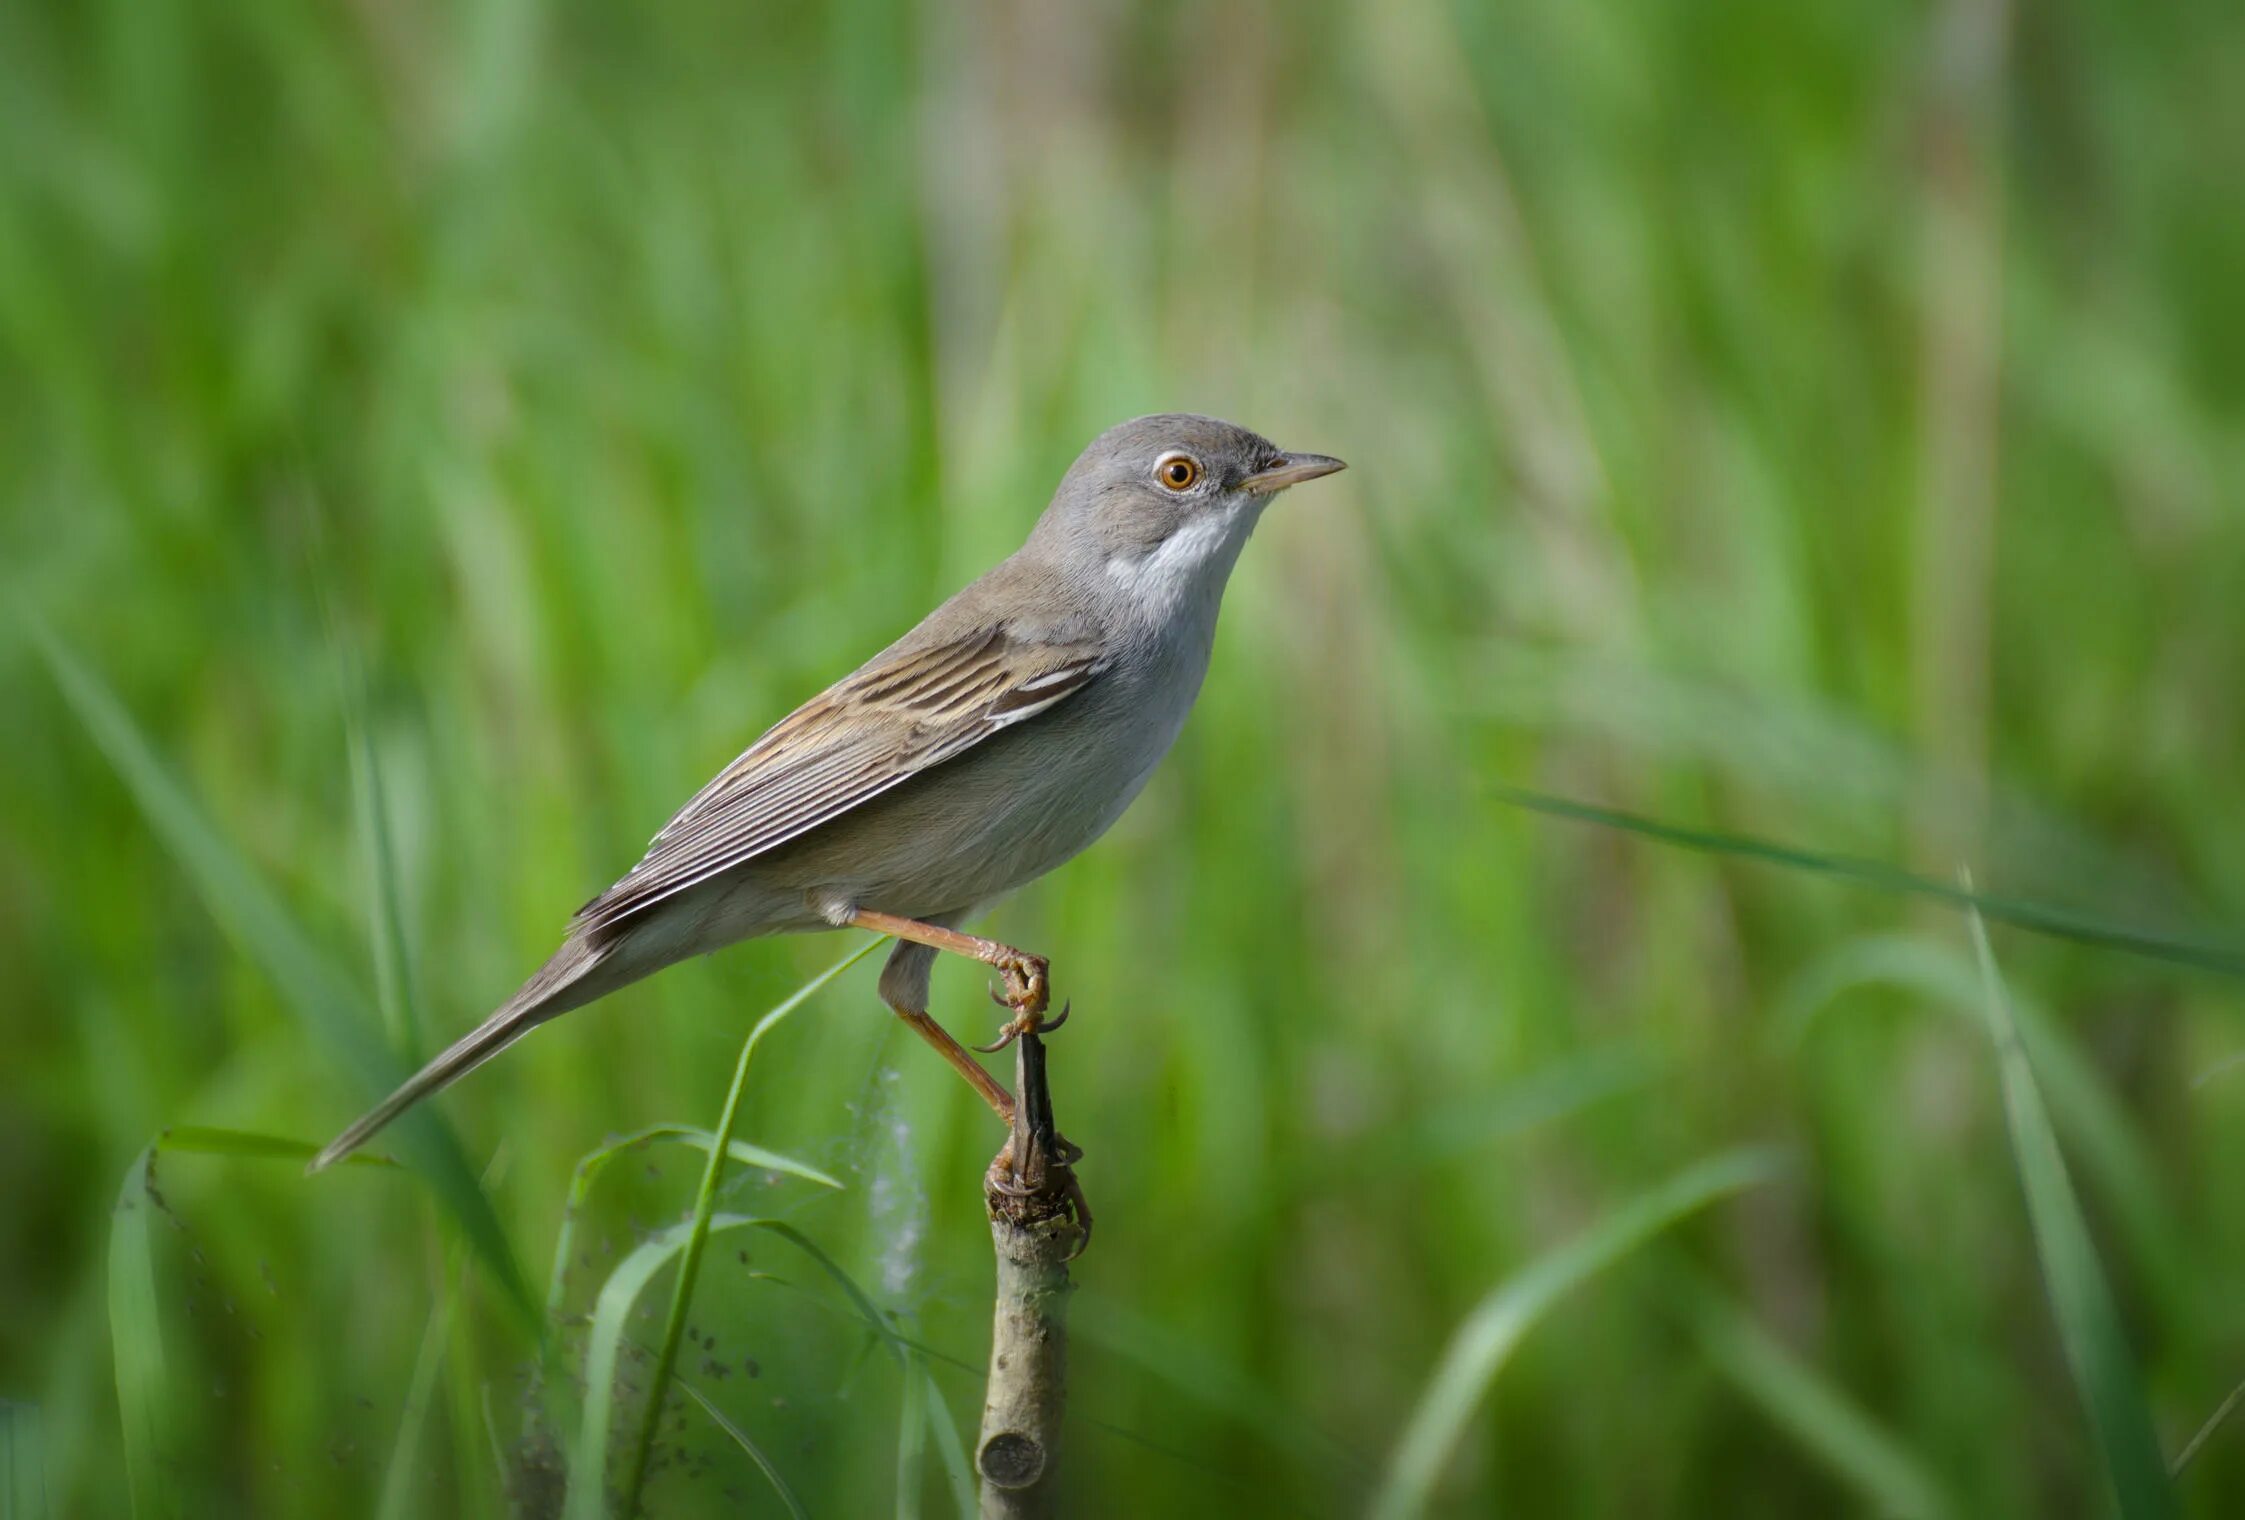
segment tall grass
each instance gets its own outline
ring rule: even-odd
[[[2121,1513],[2131,1520],[2157,1520],[2180,1512],[2139,1374],[2104,1269],[2077,1196],[1980,917],[1972,920],[1973,941],[1984,983],[1989,1028],[1996,1056],[2010,1134],[2053,1316]]]
[[[2235,979],[2111,945],[2113,934],[2231,954],[2245,925],[2245,286],[2245,14],[2234,4],[1453,5],[1431,0],[1070,8],[927,5],[194,5],[39,0],[0,8],[0,595],[53,636],[0,632],[0,1030],[0,1399],[33,1406],[49,1513],[231,1512],[459,1512],[562,1503],[583,1346],[605,1282],[694,1206],[706,1149],[620,1150],[573,1208],[572,1169],[619,1134],[711,1124],[749,1023],[834,959],[830,942],[778,941],[694,963],[554,1024],[438,1101],[381,1166],[303,1181],[285,1159],[159,1154],[142,1256],[118,1184],[165,1127],[322,1139],[402,1062],[489,1011],[673,807],[760,730],[1014,545],[1082,441],[1123,415],[1187,405],[1352,461],[1270,514],[1238,571],[1209,684],[1179,750],[1110,839],[988,920],[1052,958],[1075,1011],[1052,1066],[1102,1232],[1081,1266],[1068,1468],[1079,1513],[1361,1513],[1472,1309],[1698,1157],[1771,1146],[1786,1170],[1571,1287],[1456,1418],[1425,1494],[1430,1513],[2097,1512],[2115,1470],[2053,1312],[1960,916],[1853,882],[1521,810],[1509,787],[1707,840],[1779,842],[1937,885],[1970,860],[1982,900],[2100,931],[2082,942],[1999,929],[1995,948],[2158,1451],[2177,1455],[2245,1374],[2245,1067]],[[955,1508],[943,1431],[974,1411],[989,1271],[975,1180],[1000,1137],[949,1072],[898,1041],[861,968],[763,1041],[740,1135],[846,1187],[725,1169],[710,1214],[778,1222],[711,1235],[676,1357],[690,1400],[664,1412],[651,1513],[797,1504],[814,1516]],[[2232,1422],[2172,1482],[2185,1514],[2238,1508],[2245,1452]],[[940,969],[935,1011],[965,1036],[991,1016],[972,969]],[[550,1313],[509,1263],[546,1260],[568,1225]],[[633,1305],[620,1346],[661,1343],[661,1291]]]

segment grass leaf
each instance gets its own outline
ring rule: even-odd
[[[215,1155],[251,1159],[286,1160],[302,1165],[318,1153],[319,1146],[311,1142],[258,1132],[207,1126],[174,1126],[161,1131],[156,1147],[165,1152]],[[399,1165],[391,1156],[361,1152],[347,1158],[343,1164],[359,1163],[378,1168],[394,1169]]]
[[[908,1358],[897,1419],[896,1514],[899,1520],[919,1520],[928,1430],[927,1400],[931,1391],[916,1358]]]
[[[678,1385],[709,1417],[718,1428],[734,1441],[760,1470],[792,1520],[808,1520],[808,1515],[800,1501],[770,1458],[754,1440],[695,1385],[682,1379]]]
[[[682,1125],[655,1125],[618,1138],[584,1155],[575,1168],[557,1235],[544,1312],[545,1323],[551,1327],[560,1319],[577,1224],[599,1178],[612,1161],[639,1146],[659,1141],[673,1141],[709,1153],[716,1139],[709,1131]],[[729,1157],[742,1166],[787,1174],[839,1190],[845,1185],[830,1175],[797,1159],[736,1139],[727,1146]]]
[[[624,1357],[624,1329],[653,1276],[686,1248],[689,1240],[746,1228],[769,1230],[807,1253],[837,1280],[870,1324],[893,1342],[896,1338],[864,1292],[816,1243],[782,1219],[762,1219],[753,1215],[713,1215],[707,1219],[688,1219],[646,1238],[612,1270],[593,1304],[593,1317],[584,1352],[584,1407],[568,1464],[568,1520],[595,1520],[606,1513],[604,1485],[608,1463],[608,1430],[615,1411],[615,1377]],[[906,1350],[897,1342],[891,1349],[900,1366]],[[649,1378],[648,1399],[659,1397]]]
[[[2045,903],[1985,895],[1967,887],[1923,877],[1883,862],[1816,852],[1739,835],[1683,826],[1516,787],[1496,785],[1489,789],[1497,799],[1543,814],[1594,824],[1698,851],[1739,857],[1835,878],[1893,894],[1923,898],[1976,913],[2043,935],[2185,965],[2245,979],[2245,949],[2139,931]]]
[[[1866,1512],[1909,1520],[1928,1520],[1957,1513],[1955,1505],[1931,1472],[1841,1389],[1754,1323],[1735,1303],[1706,1287],[1696,1293],[1690,1320],[1706,1360],[1764,1414],[1859,1494]]]
[[[1478,1151],[1538,1126],[1559,1122],[1599,1102],[1649,1086],[1658,1073],[1657,1063],[1640,1051],[1622,1046],[1582,1052],[1549,1064],[1498,1087],[1354,1137],[1335,1154],[1312,1153],[1301,1158],[1288,1181],[1305,1192],[1352,1184],[1391,1185],[1400,1174]]]
[[[2071,1372],[2083,1399],[2121,1511],[2126,1520],[2157,1520],[2179,1514],[2176,1497],[2113,1300],[1987,939],[1981,915],[1975,911],[1970,920],[2012,1143],[2052,1310]]]
[[[262,1133],[200,1126],[180,1126],[163,1131],[128,1167],[112,1217],[108,1265],[108,1309],[127,1478],[136,1516],[176,1513],[174,1486],[164,1469],[170,1439],[163,1335],[154,1268],[152,1224],[163,1206],[153,1187],[155,1158],[168,1152],[302,1163],[317,1152],[312,1143]],[[395,1167],[386,1157],[366,1156],[365,1165]]]
[[[1268,1493],[1240,1470],[1195,1456],[1131,1426],[1122,1425],[1071,1405],[1067,1416],[1071,1423],[1122,1441],[1193,1473],[1201,1480],[1233,1489],[1250,1498]],[[974,1515],[977,1480],[947,1403],[938,1398],[930,1407],[938,1452],[951,1472],[962,1515]],[[987,1366],[874,1323],[877,1340],[885,1333],[900,1350],[911,1353],[922,1373],[931,1379],[938,1366],[971,1381],[972,1389],[980,1393]],[[853,1306],[846,1308],[803,1286],[769,1274],[759,1274],[760,1281],[799,1295],[805,1304],[823,1313],[863,1323],[864,1314]],[[1199,1394],[1189,1377],[1170,1371],[1166,1386],[1186,1395]],[[1148,1371],[1162,1375],[1160,1349],[1147,1354]],[[1348,1463],[1364,1466],[1354,1454],[1344,1454]],[[1101,1303],[1096,1317],[1104,1317],[1111,1304]],[[1122,1349],[1101,1343],[1102,1351]],[[1329,1463],[1336,1459],[1321,1453],[1320,1458]],[[1315,1452],[1315,1440],[1306,1443]],[[1360,1486],[1351,1480],[1351,1491]]]
[[[330,638],[337,655],[356,823],[369,876],[371,941],[377,980],[377,1002],[393,1047],[408,1062],[420,1059],[424,1019],[405,929],[403,901],[386,788],[369,718],[365,681],[349,644],[335,623],[330,607]]]
[[[68,704],[126,786],[151,826],[195,885],[208,909],[258,963],[329,1058],[369,1100],[391,1090],[406,1073],[376,1035],[363,998],[288,913],[281,900],[211,825],[111,691],[44,625],[33,621],[30,632]],[[491,1204],[469,1168],[456,1136],[435,1111],[425,1105],[400,1118],[396,1145],[435,1191],[525,1329],[537,1329],[535,1305]]]
[[[43,1433],[37,1405],[0,1398],[0,1516],[8,1520],[46,1520],[48,1513]]]
[[[925,1482],[926,1452],[932,1438],[957,1513],[964,1520],[973,1520],[977,1512],[977,1484],[958,1425],[935,1379],[923,1350],[899,1339],[904,1351],[903,1392],[899,1410],[897,1478],[897,1515],[918,1517]]]
[[[379,1520],[401,1520],[415,1513],[413,1483],[421,1474],[420,1447],[434,1393],[435,1383],[456,1309],[461,1266],[456,1250],[444,1276],[444,1286],[427,1319],[406,1395],[398,1431],[384,1474],[377,1514]]]
[[[606,1452],[618,1368],[622,1360],[623,1334],[636,1300],[653,1276],[699,1232],[702,1237],[750,1226],[778,1235],[809,1255],[843,1290],[857,1312],[900,1369],[908,1369],[913,1345],[898,1335],[863,1290],[822,1247],[784,1220],[718,1213],[705,1222],[696,1217],[644,1240],[612,1271],[596,1300],[585,1356],[585,1396],[578,1437],[570,1457],[567,1520],[594,1520],[603,1513]],[[650,1378],[648,1398],[656,1398],[656,1386]]]
[[[869,1329],[900,1368],[906,1366],[915,1347],[898,1333],[859,1284],[816,1242],[785,1221],[761,1221],[761,1227],[788,1240],[812,1258],[843,1291]]]
[[[2245,1382],[2233,1387],[2220,1403],[2185,1444],[2170,1466],[2171,1476],[2180,1477],[2237,1409],[2245,1403]]]
[[[1088,1287],[1077,1289],[1073,1301],[1079,1307],[1070,1327],[1073,1337],[1127,1363],[1184,1399],[1254,1431],[1274,1449],[1316,1472],[1320,1482],[1358,1493],[1367,1485],[1372,1469],[1370,1461],[1239,1367],[1215,1355],[1204,1341],[1147,1316],[1126,1299]]]
[[[796,1231],[775,1222],[713,1212],[724,1162],[733,1156],[733,1136],[751,1057],[766,1034],[811,997],[886,941],[873,939],[813,978],[759,1019],[744,1041],[714,1139],[703,1145],[708,1157],[691,1219],[644,1242],[611,1273],[597,1300],[586,1366],[586,1397],[570,1466],[569,1513],[573,1519],[600,1514],[614,1379],[625,1317],[651,1275],[675,1253],[682,1257],[662,1338],[649,1378],[642,1417],[626,1461],[621,1511],[635,1512],[666,1391],[673,1370],[700,1259],[709,1234],[753,1222],[780,1231],[809,1249],[833,1271],[830,1260]],[[629,1141],[602,1148],[580,1163],[564,1227],[566,1232],[595,1174]],[[566,1233],[557,1257],[548,1302],[556,1308],[568,1253]],[[665,1127],[659,1132],[681,1137],[703,1133],[684,1127]],[[761,1166],[782,1157],[751,1147]],[[832,1179],[803,1167],[798,1173],[831,1183]]]
[[[1370,1511],[1376,1520],[1402,1520],[1422,1514],[1470,1416],[1521,1339],[1562,1296],[1682,1218],[1722,1198],[1771,1179],[1778,1172],[1774,1158],[1761,1151],[1736,1151],[1702,1161],[1641,1195],[1574,1240],[1548,1252],[1503,1282],[1480,1302],[1455,1331],[1420,1401],[1405,1423]]]
[[[2191,1237],[2173,1209],[2168,1182],[2128,1112],[2097,1065],[2031,998],[2012,998],[2008,1004],[2021,1042],[2061,1137],[2079,1161],[2087,1186],[2104,1202],[2135,1261],[2156,1289],[2150,1296],[2163,1312],[2188,1323],[2202,1290]],[[1869,935],[1835,948],[1794,977],[1779,1000],[1777,1024],[1789,1040],[1801,1041],[1849,991],[1877,986],[1922,997],[1926,1006],[1968,1023],[1976,1038],[1985,1033],[1986,1012],[1981,974],[1973,958],[1950,946],[1907,935]]]
[[[636,1514],[648,1458],[651,1452],[665,1389],[673,1371],[725,1162],[729,1159],[752,1055],[764,1036],[819,991],[887,941],[875,937],[819,974],[769,1011],[755,1024],[744,1041],[707,1159],[681,1261],[637,1436],[627,1459],[623,1513]]]
[[[977,1481],[955,1418],[923,1355],[915,1354],[907,1376],[923,1383],[925,1417],[961,1520],[973,1520],[977,1512]]]
[[[126,1172],[112,1218],[108,1267],[109,1321],[123,1440],[123,1458],[135,1517],[142,1519],[176,1512],[175,1490],[165,1470],[170,1441],[162,1326],[156,1291],[151,1230],[159,1205],[151,1184],[156,1147],[152,1145],[140,1152]]]
[[[744,1169],[780,1173],[836,1190],[844,1189],[845,1184],[828,1173],[795,1158],[734,1138],[726,1143],[728,1158]],[[628,1150],[638,1144],[659,1140],[673,1141],[708,1155],[717,1142],[710,1131],[690,1126],[664,1124],[650,1126],[624,1138],[610,1147],[611,1151]]]
[[[596,1301],[585,1354],[584,1398],[579,1435],[570,1457],[566,1520],[599,1520],[608,1513],[605,1474],[608,1438],[626,1327],[639,1296],[656,1273],[693,1240],[766,1222],[753,1217],[727,1214],[686,1221],[654,1234],[626,1255],[605,1281]],[[659,1414],[663,1389],[650,1382],[645,1395]],[[618,1504],[616,1513],[631,1514],[634,1508]]]

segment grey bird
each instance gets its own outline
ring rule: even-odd
[[[478,1066],[536,1026],[682,960],[757,936],[858,926],[897,938],[879,981],[881,999],[939,1051],[1009,1123],[1013,1098],[927,1014],[929,973],[937,951],[963,953],[997,968],[1012,1017],[999,1041],[1039,1026],[1048,1005],[1046,959],[957,929],[973,913],[1060,865],[1096,841],[1136,797],[1179,733],[1204,680],[1226,581],[1264,508],[1279,490],[1344,469],[1340,459],[1282,450],[1248,430],[1209,417],[1166,413],[1122,423],[1094,439],[1067,473],[1024,545],[850,675],[772,727],[667,822],[633,869],[576,913],[558,950],[511,998],[322,1150],[310,1170],[340,1161],[407,1108]]]

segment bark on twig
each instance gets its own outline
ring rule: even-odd
[[[1089,1241],[1091,1219],[1071,1166],[1082,1154],[1054,1130],[1042,1039],[1033,1031],[1017,1038],[1016,1111],[1013,1132],[989,1169],[984,1185],[996,1255],[996,1298],[988,1388],[976,1459],[982,1481],[981,1514],[985,1520],[1020,1520],[1052,1515],[1057,1450],[1066,1394],[1066,1301],[1071,1288],[1068,1265]]]

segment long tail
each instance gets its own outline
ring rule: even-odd
[[[319,1172],[352,1153],[409,1107],[476,1068],[542,1022],[591,1001],[611,989],[608,978],[587,978],[610,956],[608,947],[592,947],[572,937],[518,992],[488,1018],[433,1059],[381,1103],[349,1126],[308,1164],[307,1174]]]

